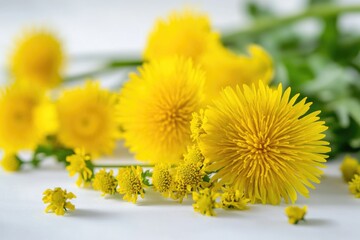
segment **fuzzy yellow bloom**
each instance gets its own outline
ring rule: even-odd
[[[53,189],[48,189],[43,193],[44,197],[42,199],[44,203],[48,205],[45,210],[46,213],[53,212],[57,215],[64,215],[66,211],[71,210],[75,210],[75,206],[70,202],[66,200],[72,199],[77,197],[71,192],[67,192],[67,190],[57,187],[52,190]]]
[[[193,205],[194,211],[198,212],[204,215],[210,216],[214,216],[216,215],[214,211],[215,208],[219,207],[219,205],[216,201],[216,200],[219,196],[219,194],[212,191],[208,188],[204,188],[206,189],[203,189],[198,192],[193,192],[193,197],[194,203]]]
[[[136,159],[140,160],[149,161],[153,163],[166,162],[177,163],[182,157],[186,150],[187,145],[191,142],[190,135],[190,122],[193,112],[198,111],[201,106],[203,98],[203,93],[204,73],[198,68],[194,66],[190,60],[185,60],[182,58],[175,57],[158,61],[154,61],[141,67],[138,74],[130,74],[130,81],[122,88],[118,110],[119,118],[124,130],[123,136],[126,144],[135,155]]]
[[[71,155],[66,158],[66,161],[70,163],[69,164],[66,168],[66,169],[69,173],[70,176],[74,176],[75,174],[79,175],[77,180],[76,183],[78,187],[83,186],[91,180],[93,173],[93,169],[90,156],[83,150],[85,149],[75,149],[75,154]]]
[[[289,206],[285,208],[285,212],[288,217],[288,222],[291,224],[296,224],[300,221],[305,219],[304,218],[307,212],[307,206],[305,206],[302,208],[295,206]]]
[[[154,185],[154,190],[159,192],[165,197],[171,197],[174,183],[174,175],[172,167],[171,169],[171,164],[165,163],[158,163],[160,164],[156,164],[153,170],[152,179],[153,187]]]
[[[231,209],[244,210],[248,208],[247,204],[248,204],[250,200],[246,198],[245,197],[243,192],[242,194],[239,190],[235,190],[231,188],[227,187],[225,188],[223,188],[223,192],[221,195],[221,204],[223,208],[227,209]]]
[[[0,165],[5,171],[10,172],[14,172],[19,171],[20,167],[21,167],[21,163],[20,159],[15,155],[17,154],[9,153],[5,153],[1,161],[0,160]]]
[[[120,194],[124,194],[124,195],[123,199],[130,202],[136,203],[139,194],[143,199],[145,193],[144,189],[144,185],[142,182],[142,175],[143,169],[139,166],[130,166],[132,167],[121,168],[118,173],[117,178],[119,186],[118,191]]]
[[[351,181],[355,174],[358,173],[360,174],[360,172],[358,172],[358,168],[360,167],[360,164],[357,159],[350,157],[352,156],[347,155],[343,160],[342,165],[341,163],[340,170],[341,170],[343,179],[347,182]]]
[[[185,155],[184,153],[184,161],[186,162],[198,164],[196,163],[204,163],[205,158],[204,157],[201,152],[197,143],[195,143],[187,148],[187,151]]]
[[[212,178],[213,182],[219,180],[219,184],[231,187],[245,193],[245,197],[250,199],[252,203],[258,202],[275,204],[279,204],[283,198],[286,202],[296,202],[298,192],[308,198],[309,194],[307,187],[314,188],[311,182],[320,183],[319,178],[323,172],[319,168],[323,167],[330,149],[327,142],[322,139],[326,136],[322,133],[327,129],[323,121],[319,121],[319,111],[307,114],[311,104],[304,99],[296,103],[299,93],[290,99],[290,87],[284,93],[280,84],[277,89],[272,89],[260,81],[259,84],[233,88],[229,87],[222,91],[219,98],[206,111],[207,122],[203,127],[206,133],[200,139],[200,149],[209,163],[208,171],[217,171]]]
[[[47,101],[47,100],[43,92],[39,90],[35,87],[31,87],[25,84],[14,84],[6,88],[0,90],[0,147],[6,151],[13,152],[24,149],[34,149],[39,143],[43,141],[48,134],[50,134],[48,125],[52,125],[52,121],[43,121],[42,117],[47,118],[41,115],[45,112],[39,110]]]
[[[53,87],[60,83],[64,60],[62,47],[60,42],[54,34],[46,30],[33,30],[24,33],[22,37],[17,42],[17,46],[12,55],[10,61],[10,70],[13,77],[16,81],[25,82],[42,87],[47,88]]]
[[[360,176],[359,174],[355,174],[353,178],[349,183],[349,189],[352,194],[355,194],[353,195],[357,198],[360,198]]]
[[[107,173],[105,169],[101,169],[100,171],[95,174],[93,182],[93,186],[94,190],[97,190],[102,192],[102,196],[104,196],[107,194],[112,195],[116,193],[116,189],[118,184],[116,179],[113,175],[113,170],[111,170],[108,172]]]
[[[192,119],[190,125],[191,133],[191,137],[194,142],[198,141],[201,135],[205,134],[205,132],[203,128],[203,125],[207,122],[207,118],[205,116],[205,111],[202,109],[200,109],[199,113],[195,112],[192,115]]]
[[[58,137],[60,142],[67,147],[72,148],[84,148],[84,150],[94,156],[105,154],[111,154],[115,146],[115,142],[120,136],[119,124],[114,114],[118,98],[116,94],[101,88],[98,82],[93,82],[87,81],[84,87],[79,87],[67,90],[64,91],[57,102],[57,108],[59,119],[59,128]]]
[[[157,21],[154,28],[148,38],[147,44],[143,55],[146,60],[151,60],[165,58],[173,56],[182,56],[197,61],[203,53],[207,51],[208,46],[214,44],[214,42],[219,42],[219,35],[211,30],[210,22],[207,16],[187,10],[180,12],[174,12],[170,14],[166,20],[161,19]]]
[[[174,194],[173,198],[178,199],[181,203],[184,197],[185,199],[190,192],[195,191],[201,186],[201,185],[203,178],[205,175],[205,173],[202,167],[202,163],[184,162],[183,162],[177,166],[176,170],[175,181]]]
[[[234,87],[237,85],[257,83],[260,80],[267,84],[272,80],[274,70],[273,69],[273,64],[271,58],[266,51],[259,46],[255,45],[250,45],[248,48],[249,56],[243,55],[237,55],[221,45],[216,45],[205,53],[201,58],[199,62],[202,68],[206,73],[206,77],[205,90],[207,102],[211,102],[214,98],[218,97],[220,91],[228,86]]]

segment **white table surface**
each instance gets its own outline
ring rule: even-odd
[[[218,217],[206,217],[194,212],[190,200],[180,205],[174,201],[162,199],[157,193],[147,191],[146,198],[135,205],[113,197],[102,198],[98,192],[77,188],[74,183],[77,178],[70,178],[65,170],[57,164],[49,161],[40,170],[29,170],[10,175],[0,170],[0,240],[23,239],[96,239],[103,238],[126,239],[284,239],[355,239],[359,236],[358,231],[360,220],[360,199],[356,199],[348,193],[347,185],[342,182],[338,168],[339,162],[330,162],[321,183],[308,199],[300,198],[297,205],[308,205],[309,209],[306,222],[296,226],[288,225],[284,210],[285,206],[253,205],[248,211],[218,211]],[[6,82],[5,65],[14,37],[22,27],[37,25],[49,26],[57,30],[63,39],[66,49],[70,56],[70,72],[80,72],[84,70],[73,66],[77,56],[103,53],[113,55],[121,52],[140,53],[145,43],[147,34],[156,17],[166,15],[168,11],[190,5],[209,13],[216,29],[223,29],[227,26],[240,26],[246,24],[246,19],[240,12],[244,12],[239,1],[233,0],[222,1],[212,0],[183,1],[169,0],[144,1],[136,0],[131,1],[69,0],[58,1],[36,0],[29,1],[19,0],[0,0],[0,83]],[[59,186],[77,194],[73,202],[76,206],[77,210],[62,217],[44,213],[45,206],[41,200],[43,190]],[[274,6],[281,12],[289,13],[298,11],[304,3],[300,0],[288,1],[277,0],[267,4]],[[347,28],[356,28],[360,22],[358,17],[344,19],[342,25]],[[134,161],[121,148],[113,158],[119,161]],[[106,87],[106,78],[116,82],[122,74],[102,77]],[[359,0],[348,0],[340,2],[355,3]],[[85,66],[90,63],[86,60]]]

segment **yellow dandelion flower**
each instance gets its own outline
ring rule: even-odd
[[[186,162],[182,162],[176,169],[175,182],[174,193],[174,197],[175,199],[179,199],[180,202],[182,202],[183,198],[187,197],[187,194],[191,193],[191,192],[196,190],[200,187],[205,174],[201,163]]]
[[[200,149],[197,143],[195,143],[188,147],[187,150],[186,154],[184,154],[184,160],[185,162],[196,163],[204,163],[205,158],[204,157],[202,154]]]
[[[347,182],[351,181],[354,176],[358,171],[357,171],[360,165],[360,164],[357,159],[350,157],[352,156],[347,155],[343,160],[342,165],[341,163],[340,170],[341,170],[343,179]]]
[[[285,208],[285,212],[288,217],[288,222],[291,224],[296,224],[300,221],[305,219],[304,218],[307,212],[307,206],[305,206],[302,208],[295,206],[289,206]]]
[[[216,201],[216,200],[219,196],[219,194],[212,191],[208,188],[204,188],[206,189],[203,189],[198,192],[193,192],[193,197],[194,203],[193,205],[194,211],[198,212],[204,215],[210,216],[214,216],[216,215],[214,211],[215,208],[219,207],[219,205]]]
[[[219,35],[211,31],[211,28],[209,20],[207,16],[187,10],[180,12],[174,12],[170,14],[167,20],[162,19],[158,20],[153,30],[150,34],[143,54],[145,59],[150,60],[170,57],[175,55],[190,58],[195,61],[207,50],[208,45],[210,45],[214,42],[219,42]]]
[[[355,195],[356,198],[360,198],[360,176],[359,174],[355,174],[353,178],[349,183],[349,189],[351,193]]]
[[[46,213],[53,212],[57,215],[64,215],[66,211],[71,210],[75,210],[75,206],[70,202],[66,200],[72,199],[77,197],[71,192],[67,192],[67,190],[57,187],[52,190],[53,189],[48,189],[42,194],[44,195],[43,199],[42,199],[44,203],[48,205],[45,210]]]
[[[248,208],[247,204],[248,204],[250,200],[245,197],[243,192],[242,194],[238,189],[234,190],[233,188],[227,187],[225,188],[223,188],[223,192],[221,195],[221,204],[224,209],[231,209],[244,210]]]
[[[93,182],[93,186],[94,190],[97,190],[102,192],[102,196],[106,196],[104,195],[109,194],[111,195],[115,194],[117,186],[117,181],[115,177],[113,175],[113,170],[111,170],[108,172],[107,173],[105,169],[101,169],[98,173],[95,174]]]
[[[204,54],[199,62],[206,73],[206,81],[204,89],[206,96],[208,102],[217,97],[222,89],[228,86],[234,87],[237,85],[257,83],[260,80],[267,84],[270,82],[273,76],[273,66],[271,58],[266,51],[259,46],[255,45],[251,45],[247,48],[250,54],[249,56],[241,55],[236,55],[226,48],[218,44]]]
[[[140,166],[136,166],[136,169],[134,166],[130,166],[132,167],[121,168],[118,173],[117,178],[119,186],[118,191],[121,194],[125,194],[123,198],[125,200],[131,202],[136,203],[138,195],[140,195],[142,199],[143,197],[144,199],[144,186],[142,182],[142,169]]]
[[[282,198],[287,202],[295,202],[297,198],[297,192],[307,197],[309,193],[307,187],[314,188],[311,182],[320,183],[319,178],[323,172],[319,168],[323,167],[327,157],[325,153],[329,152],[328,142],[321,140],[326,136],[322,133],[327,129],[323,121],[319,121],[319,111],[307,114],[311,103],[306,103],[306,98],[296,103],[299,93],[290,99],[290,87],[283,93],[281,84],[275,90],[259,82],[258,86],[254,84],[250,87],[245,84],[241,89],[238,85],[235,89],[229,87],[221,92],[220,96],[205,113],[208,120],[204,127],[206,134],[201,138],[200,149],[209,163],[208,171],[216,171],[212,179],[224,185],[228,184],[233,188],[245,193],[245,197],[250,199],[252,203],[258,202],[275,204],[279,204]]]
[[[117,95],[101,88],[98,82],[92,82],[88,81],[84,87],[71,89],[64,91],[57,102],[57,108],[59,119],[59,130],[58,137],[60,142],[67,147],[72,148],[82,147],[88,153],[94,156],[102,154],[111,154],[115,147],[115,143],[120,135],[119,125],[114,114],[117,102]]]
[[[153,170],[152,179],[154,190],[159,192],[165,197],[171,197],[174,183],[173,169],[171,168],[171,164],[165,163],[158,163],[160,164],[156,164]]]
[[[201,135],[205,134],[205,132],[203,128],[203,126],[207,121],[206,117],[205,116],[205,111],[202,109],[200,109],[199,113],[195,112],[192,115],[192,119],[190,123],[191,134],[191,138],[194,142],[198,141]]]
[[[16,81],[24,82],[25,81],[38,86],[48,88],[53,87],[60,83],[64,60],[62,47],[60,42],[55,35],[48,31],[44,30],[33,30],[25,33],[17,42],[17,46],[12,55],[10,61],[10,70],[13,76]]]
[[[0,147],[6,151],[13,152],[24,149],[33,149],[49,134],[47,124],[53,124],[49,122],[42,125],[38,122],[40,118],[38,109],[47,101],[43,92],[34,87],[30,88],[30,86],[19,84],[15,84],[0,91]]]
[[[92,177],[93,173],[93,169],[90,156],[83,150],[85,149],[75,149],[75,154],[71,155],[66,158],[66,161],[70,163],[69,164],[66,168],[66,170],[70,172],[69,173],[70,176],[74,176],[75,174],[79,174],[78,179],[76,182],[77,186],[81,186],[84,185],[90,181]]]
[[[121,93],[118,111],[120,121],[124,129],[123,137],[131,152],[135,153],[138,160],[149,161],[153,163],[164,162],[170,162],[175,163],[179,161],[186,150],[187,145],[191,142],[190,135],[190,122],[193,112],[198,111],[202,103],[203,97],[203,91],[204,73],[193,65],[191,61],[176,57],[164,60],[154,61],[139,68],[140,74],[130,74],[130,80],[123,88]]]
[[[17,158],[16,154],[10,153],[5,153],[1,161],[0,160],[0,165],[5,171],[10,172],[14,172],[19,171],[20,168],[22,163],[18,157]]]

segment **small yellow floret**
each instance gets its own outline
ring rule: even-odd
[[[304,220],[304,217],[307,212],[307,206],[305,206],[302,208],[295,206],[288,206],[287,208],[286,206],[285,212],[289,219],[288,220],[289,223],[292,224],[297,224],[299,221]]]
[[[195,112],[192,114],[192,118],[190,126],[191,132],[191,137],[194,142],[198,141],[201,135],[205,134],[205,132],[203,128],[203,125],[207,122],[207,118],[205,116],[205,111],[202,109],[200,109],[199,113]]]
[[[214,216],[216,215],[214,211],[215,208],[219,207],[219,205],[216,201],[216,200],[219,196],[219,194],[212,191],[208,188],[204,189],[203,189],[198,192],[193,192],[193,197],[194,203],[193,205],[194,211],[198,212],[204,215],[210,216]]]
[[[14,172],[19,171],[20,167],[21,167],[21,163],[20,159],[16,156],[16,154],[5,153],[0,163],[1,166],[5,171],[10,172]]]
[[[348,182],[351,181],[354,176],[358,171],[357,171],[360,166],[360,165],[357,159],[350,157],[352,156],[347,155],[343,160],[343,161],[340,167],[344,181]],[[359,173],[360,175],[360,172]]]
[[[221,203],[223,208],[228,209],[233,209],[244,210],[248,208],[247,204],[248,204],[250,200],[246,198],[245,198],[244,194],[237,190],[232,189],[232,188],[227,187],[222,189],[224,191],[221,196]]]
[[[113,170],[111,170],[108,172],[107,173],[105,169],[101,169],[98,173],[95,174],[93,182],[93,186],[94,190],[97,190],[102,192],[102,196],[104,196],[107,194],[108,194],[112,195],[116,193],[117,184],[117,180],[116,179],[113,175]]]
[[[349,189],[352,194],[355,194],[353,195],[357,198],[360,198],[360,176],[359,174],[355,174],[353,178],[349,183]]]
[[[50,204],[46,207],[45,211],[46,213],[50,212],[54,212],[57,215],[64,215],[66,211],[71,210],[75,210],[75,206],[70,202],[66,200],[76,198],[76,196],[71,192],[68,193],[67,190],[57,187],[52,190],[51,189],[47,189],[43,194],[44,195],[43,199],[42,199],[45,204]]]
[[[75,154],[71,155],[66,158],[66,161],[70,163],[69,164],[66,168],[66,169],[69,173],[70,176],[74,176],[75,174],[79,174],[78,179],[76,182],[77,186],[85,185],[86,183],[90,181],[93,174],[93,170],[91,167],[91,159],[89,155],[85,153],[84,149],[75,149]]]
[[[121,168],[118,173],[117,178],[119,186],[118,191],[120,194],[124,194],[124,195],[123,199],[130,202],[136,203],[138,195],[140,195],[142,199],[143,197],[144,199],[144,185],[142,182],[142,169],[140,166],[136,166],[136,169],[134,166],[130,166],[132,167]]]
[[[173,169],[171,168],[171,164],[163,163],[158,163],[160,164],[156,164],[153,170],[152,178],[154,189],[159,192],[165,197],[169,197],[172,196],[172,190],[174,183]]]

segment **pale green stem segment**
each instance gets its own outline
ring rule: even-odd
[[[222,40],[223,44],[228,44],[233,42],[242,37],[253,35],[257,35],[276,28],[291,24],[298,21],[310,18],[323,18],[335,16],[345,13],[360,12],[360,5],[335,6],[333,5],[319,5],[307,9],[303,12],[296,14],[279,18],[269,19],[263,19],[256,22],[250,27],[245,29],[233,32],[228,33],[223,35]]]

